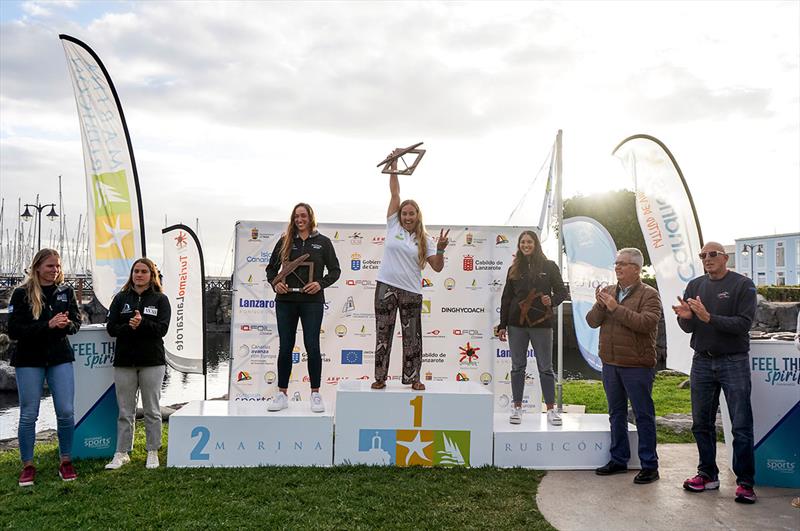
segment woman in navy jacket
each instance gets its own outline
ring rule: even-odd
[[[116,452],[111,462],[106,465],[105,469],[117,469],[130,461],[128,453],[132,450],[137,398],[137,393],[141,393],[144,415],[147,454],[146,467],[150,469],[159,467],[158,451],[161,447],[162,423],[159,400],[166,367],[163,338],[166,334],[170,323],[171,310],[168,298],[163,293],[155,263],[146,258],[140,258],[133,264],[128,281],[113,299],[107,318],[107,332],[116,339],[114,366],[114,379],[119,412],[117,427],[117,441]]]
[[[34,257],[24,282],[14,290],[9,305],[9,336],[17,341],[16,351],[12,354],[11,365],[15,367],[20,407],[18,438],[23,469],[19,479],[19,486],[30,486],[34,484],[36,470],[33,463],[35,428],[45,378],[52,395],[56,414],[60,456],[59,475],[65,482],[76,479],[77,475],[71,462],[71,452],[74,430],[74,374],[73,369],[74,353],[67,336],[78,332],[81,322],[77,302],[72,288],[63,284],[64,278],[58,252],[52,249],[41,249]]]

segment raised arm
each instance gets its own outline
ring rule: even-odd
[[[400,208],[400,187],[397,173],[390,173],[389,185],[391,197],[387,212],[387,218],[397,213]],[[397,158],[391,162],[390,170],[396,171],[397,167]]]

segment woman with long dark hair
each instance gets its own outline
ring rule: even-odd
[[[67,336],[78,331],[81,324],[77,301],[72,288],[64,284],[64,277],[58,252],[52,249],[41,249],[34,257],[23,283],[13,291],[9,305],[8,335],[17,341],[17,347],[12,356],[11,365],[15,367],[20,407],[18,438],[23,469],[18,483],[21,487],[34,485],[36,470],[33,462],[36,423],[45,379],[52,396],[56,415],[60,457],[59,474],[63,481],[75,480],[77,475],[71,462],[71,453],[74,431],[74,353]]]
[[[521,424],[522,404],[529,343],[533,347],[550,424],[561,425],[561,417],[554,408],[555,398],[555,376],[552,364],[552,343],[553,309],[563,302],[567,294],[558,266],[544,255],[538,235],[527,229],[520,234],[515,255],[508,273],[501,300],[501,316],[497,334],[502,341],[508,340],[512,356],[511,380],[513,404],[510,420],[511,424]],[[532,397],[535,408],[539,403],[540,397]]]
[[[292,351],[295,345],[298,322],[302,322],[304,344],[306,349],[311,390],[310,407],[312,412],[319,413],[326,411],[323,400],[319,392],[322,368],[322,361],[319,337],[323,318],[325,298],[323,290],[338,280],[341,270],[331,240],[317,231],[317,224],[313,209],[307,203],[298,203],[293,209],[284,234],[276,244],[266,270],[268,280],[276,293],[276,315],[279,337],[278,374],[278,390],[268,405],[268,411],[279,411],[288,407],[287,391],[292,367]],[[309,255],[306,261],[313,264],[313,269],[303,265],[294,273],[278,281],[281,265],[297,259],[305,254]]]
[[[107,318],[107,333],[116,339],[114,366],[114,381],[119,412],[117,426],[117,442],[115,456],[104,468],[112,470],[117,469],[131,461],[128,453],[132,450],[137,402],[137,394],[141,394],[144,416],[147,456],[145,468],[152,469],[159,467],[158,451],[161,447],[162,433],[162,419],[160,407],[160,396],[166,368],[166,362],[163,338],[166,334],[170,323],[171,311],[170,303],[162,288],[157,267],[150,259],[142,257],[136,260],[131,268],[129,279],[112,301]]]
[[[434,244],[433,238],[426,232],[419,206],[414,200],[400,200],[400,187],[397,173],[390,173],[389,185],[391,194],[387,214],[387,230],[382,261],[378,273],[374,300],[376,323],[375,378],[371,388],[376,389],[385,389],[395,325],[399,308],[403,346],[402,383],[411,385],[414,390],[424,390],[425,386],[420,380],[422,352],[421,315],[422,305],[422,270],[429,264],[435,272],[441,272],[444,266],[444,253],[448,243],[447,232],[441,231],[438,242]],[[396,170],[397,161],[392,162],[392,169]]]

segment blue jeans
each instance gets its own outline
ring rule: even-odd
[[[320,387],[322,367],[322,360],[320,346],[320,333],[324,310],[324,303],[318,302],[296,302],[276,301],[276,317],[279,336],[278,377],[278,388],[287,389],[292,369],[292,352],[295,345],[298,321],[302,322],[303,330],[303,342],[306,350],[311,388],[316,389]]]
[[[751,379],[748,353],[712,356],[695,352],[690,375],[692,412],[693,423],[692,430],[698,448],[699,458],[698,473],[710,479],[717,479],[719,470],[716,464],[716,447],[717,441],[715,423],[719,402],[720,390],[724,393],[731,419],[733,440],[733,470],[737,478],[737,484],[752,487],[755,473],[753,421],[750,398],[751,388]]]
[[[642,469],[658,469],[658,457],[656,451],[656,432],[654,404],[652,398],[652,388],[655,375],[655,368],[626,367],[604,364],[602,370],[602,379],[608,403],[609,416],[611,431],[611,460],[621,465],[626,465],[630,457],[627,423],[627,406],[629,398],[635,415],[638,437],[638,454]]]
[[[43,394],[43,383],[46,378],[53,399],[57,422],[57,430],[60,454],[64,459],[71,456],[74,428],[74,375],[72,361],[53,366],[45,367],[16,367],[16,375],[20,408],[20,416],[18,430],[18,436],[21,459],[25,462],[33,460],[35,437],[35,426],[38,418],[40,402]]]

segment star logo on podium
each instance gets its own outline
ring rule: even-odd
[[[397,445],[397,462],[402,466],[409,466],[418,465],[429,466],[433,465],[433,448],[434,440],[432,431],[424,430],[398,430],[396,443]]]

